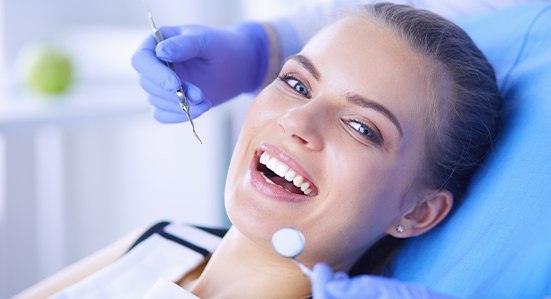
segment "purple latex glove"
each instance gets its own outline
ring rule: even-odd
[[[149,36],[132,56],[132,65],[139,75],[140,86],[148,93],[148,100],[154,108],[154,116],[160,123],[173,123],[187,121],[187,117],[182,110],[174,92],[183,84],[190,106],[190,111],[193,118],[202,114],[212,107],[222,103],[243,92],[253,91],[260,87],[266,74],[269,56],[268,50],[269,46],[267,36],[261,24],[249,22],[240,25],[232,29],[221,29],[194,25],[175,27],[162,27],[160,30],[165,40],[157,45],[153,36]],[[173,63],[175,72],[168,68],[160,59]]]
[[[314,266],[313,273],[311,280],[313,293],[313,299],[410,299],[453,299],[451,297],[433,292],[420,285],[402,282],[397,280],[377,276],[367,275],[363,275],[350,278],[340,272],[335,274],[327,264],[319,263]]]

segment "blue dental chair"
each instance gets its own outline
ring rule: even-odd
[[[496,70],[499,87],[504,97],[504,125],[502,134],[493,154],[479,174],[464,203],[448,221],[429,234],[408,241],[401,250],[394,266],[394,276],[400,279],[420,283],[440,292],[453,294],[462,298],[551,298],[551,2],[524,5],[486,15],[458,21],[459,25],[466,30],[486,55]]]

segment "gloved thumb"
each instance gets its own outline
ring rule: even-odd
[[[341,299],[366,299],[370,298],[389,299],[399,298],[404,299],[452,299],[449,296],[433,292],[420,285],[407,283],[392,279],[383,277],[367,275],[361,275],[350,279],[338,280],[333,280],[327,283],[325,290],[329,296]]]
[[[185,93],[190,104],[193,105],[197,105],[204,101],[208,101],[205,97],[200,88],[188,82],[184,82],[182,85],[186,92]],[[212,106],[211,104],[209,107],[209,109],[211,105]],[[210,100],[209,103],[210,104]]]
[[[363,276],[347,279],[335,280],[328,282],[325,289],[328,295],[335,298],[344,299],[385,298],[389,299],[393,297],[386,297],[384,293],[385,292],[384,288],[381,293],[381,286],[376,283],[371,277],[365,275]]]
[[[312,273],[311,279],[312,289],[312,294],[314,299],[328,299],[331,298],[327,296],[325,290],[326,284],[334,278],[334,273],[328,265],[324,263],[319,263],[314,266]]]
[[[178,27],[165,27],[161,28],[162,34],[169,37],[158,44],[155,50],[157,57],[165,61],[176,63],[196,58],[208,58],[220,50],[219,47],[214,46],[218,44],[215,41],[221,38],[215,35],[216,29],[198,26],[189,26],[183,29]]]

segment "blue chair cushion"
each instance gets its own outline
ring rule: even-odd
[[[428,234],[407,241],[399,253],[394,266],[394,276],[400,279],[421,283],[432,289],[463,298],[543,298],[551,293],[551,173],[551,80],[551,5],[547,3],[532,3],[456,22],[473,38],[495,68],[501,92],[504,96],[504,115],[506,122],[502,135],[492,156],[478,175],[464,203],[448,221]]]

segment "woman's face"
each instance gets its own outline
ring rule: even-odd
[[[414,184],[416,174],[422,171],[420,163],[424,149],[424,114],[431,95],[427,72],[430,68],[428,60],[416,53],[408,44],[386,29],[361,17],[348,17],[327,28],[312,39],[298,55],[290,58],[284,65],[278,78],[259,94],[249,110],[234,151],[226,184],[226,206],[229,217],[240,232],[262,246],[270,246],[271,236],[278,228],[288,226],[300,229],[306,237],[306,248],[300,259],[308,264],[324,260],[337,269],[346,269],[370,246],[396,224],[406,211],[416,204],[416,197],[419,191]]]

